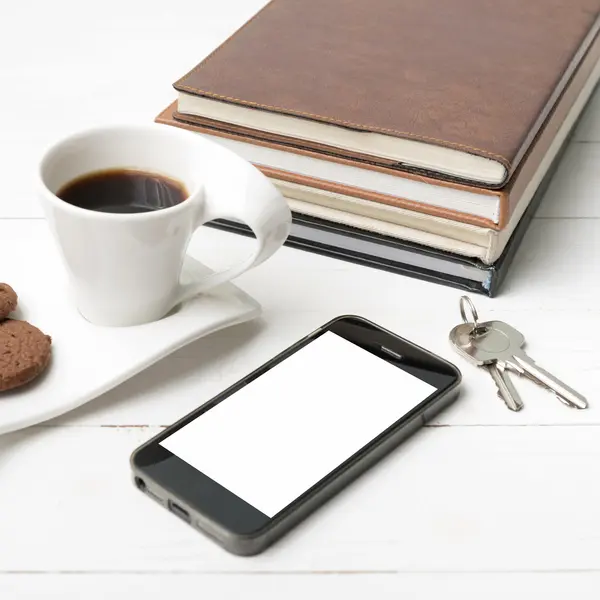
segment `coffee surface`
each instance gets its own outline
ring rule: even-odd
[[[177,181],[155,173],[134,170],[116,169],[88,174],[68,183],[55,194],[65,202],[81,208],[100,212],[117,213],[144,213],[172,207],[184,201],[188,195],[184,185]]]

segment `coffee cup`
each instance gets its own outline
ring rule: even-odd
[[[92,323],[104,326],[134,326],[161,319],[179,304],[235,278],[269,258],[282,246],[290,231],[291,214],[286,201],[270,181],[255,167],[229,150],[197,134],[165,125],[153,123],[145,125],[131,125],[96,128],[74,134],[52,145],[43,155],[37,175],[38,194],[46,218],[66,267],[77,308],[83,317]],[[104,211],[68,202],[59,196],[65,187],[86,177],[119,170],[152,174],[178,183],[185,192],[180,201],[168,206],[142,212]],[[244,222],[256,236],[254,252],[240,263],[223,271],[203,276],[191,282],[181,282],[183,264],[191,237],[204,224],[220,217]],[[117,208],[122,200],[116,192],[110,203]]]

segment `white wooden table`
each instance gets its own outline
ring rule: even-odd
[[[518,381],[527,409],[512,415],[495,396],[490,377],[458,359],[447,343],[448,330],[458,321],[459,291],[287,249],[236,282],[265,306],[261,320],[222,332],[186,348],[80,410],[50,422],[0,438],[0,598],[162,598],[170,592],[174,597],[295,599],[308,597],[397,598],[599,598],[600,578],[600,345],[595,337],[600,331],[600,96],[595,95],[521,249],[501,297],[474,297],[481,316],[504,318],[526,333],[531,354],[590,398],[590,410],[574,412],[528,382]],[[140,495],[130,484],[128,458],[136,446],[326,320],[340,313],[360,313],[457,363],[464,373],[464,391],[459,403],[268,552],[252,559],[230,556]],[[31,189],[31,176],[43,147],[73,130],[103,123],[150,121],[175,96],[170,84],[212,50],[262,6],[264,0],[119,0],[92,3],[63,0],[21,0],[0,6],[0,236],[10,229],[35,227],[41,213]],[[208,229],[194,239],[192,251],[215,267],[240,255],[252,241]],[[211,246],[227,238],[231,249],[225,256],[211,256]]]

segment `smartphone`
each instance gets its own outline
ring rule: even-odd
[[[134,451],[130,461],[137,488],[230,552],[242,556],[260,553],[458,397],[462,374],[453,364],[359,316],[341,316],[323,325]]]

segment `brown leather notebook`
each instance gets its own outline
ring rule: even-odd
[[[400,171],[385,167],[262,138],[231,128],[225,129],[222,123],[178,113],[175,101],[156,118],[157,122],[180,127],[211,136],[254,164],[270,178],[384,205],[470,224],[502,231],[515,216],[520,214],[533,195],[535,189],[544,176],[558,149],[584,107],[600,77],[600,36],[597,36],[535,140],[507,185],[502,190],[489,190],[463,184]]]
[[[295,145],[310,150],[333,149],[338,156],[367,161],[387,167],[493,188],[503,187],[515,171],[598,33],[600,0],[503,0],[499,2],[476,0],[273,0],[201,63],[173,85],[179,91],[178,111],[252,131],[256,137]]]

